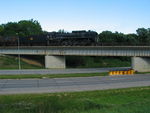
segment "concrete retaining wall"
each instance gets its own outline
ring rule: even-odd
[[[50,68],[48,69],[53,68],[58,68],[56,69],[60,68],[64,68],[62,69],[66,68],[65,56],[45,56],[45,68]]]

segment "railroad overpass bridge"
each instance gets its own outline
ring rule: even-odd
[[[94,46],[76,46],[78,47],[70,46],[61,46],[56,47],[48,46],[35,46],[25,47],[20,46],[22,47],[0,47],[0,54],[19,55],[17,54],[24,55],[45,55],[45,67],[48,68],[64,68],[66,67],[65,60],[65,56],[127,56],[132,57],[132,68],[138,71],[144,72],[149,71],[150,71],[150,46]]]

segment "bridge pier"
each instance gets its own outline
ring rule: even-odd
[[[47,68],[51,69],[49,68],[53,69],[51,68],[56,69],[58,68],[61,69],[59,68],[64,69],[66,68],[66,65],[65,56],[47,56],[49,55],[45,56],[45,68]]]
[[[150,57],[132,57],[132,67],[135,71],[142,72],[150,72]]]

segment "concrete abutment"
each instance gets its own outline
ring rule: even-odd
[[[150,72],[150,57],[132,57],[132,67],[135,71],[142,72]]]
[[[46,57],[45,55],[45,68],[52,69],[65,69],[66,67],[66,61],[65,56],[51,56],[47,55]]]

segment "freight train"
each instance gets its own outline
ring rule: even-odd
[[[19,44],[21,46],[95,46],[98,41],[98,33],[94,31],[88,31],[82,30],[84,31],[73,31],[70,33],[66,32],[49,32],[39,35],[35,35],[27,37],[11,36],[4,37],[0,36],[0,46],[17,46]]]

